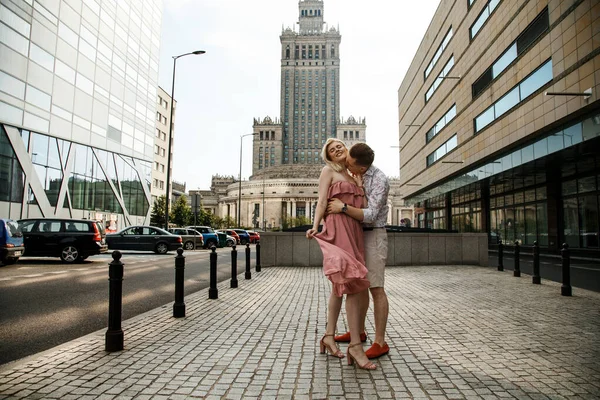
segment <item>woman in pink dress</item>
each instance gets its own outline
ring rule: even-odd
[[[356,220],[343,213],[324,216],[328,200],[335,197],[347,204],[359,208],[366,206],[361,176],[352,177],[346,168],[345,162],[348,151],[343,142],[330,138],[324,145],[321,155],[326,164],[323,168],[319,180],[319,197],[315,213],[313,227],[306,232],[306,238],[317,239],[323,254],[323,271],[332,284],[332,292],[329,299],[326,332],[320,342],[321,354],[327,351],[332,355],[339,358],[345,357],[337,346],[334,337],[342,302],[342,295],[346,294],[346,310],[351,337],[351,341],[347,353],[349,366],[355,361],[360,368],[367,369],[377,368],[365,355],[360,338],[360,306],[367,300],[369,284],[365,264],[362,225]],[[322,233],[317,232],[322,219],[324,223]]]

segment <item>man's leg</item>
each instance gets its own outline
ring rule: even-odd
[[[375,339],[371,348],[366,351],[368,358],[375,358],[388,353],[389,348],[385,341],[385,334],[389,310],[389,306],[386,294],[384,288],[384,283],[385,279],[384,275],[388,249],[387,237],[387,233],[385,229],[376,229],[372,231],[365,232],[365,252],[366,264],[369,271],[368,278],[371,283],[370,291],[373,298],[373,303],[375,322]]]
[[[385,345],[385,335],[388,316],[389,310],[389,306],[387,296],[383,287],[377,287],[375,288],[371,288],[370,290],[373,297],[374,310],[375,330],[375,338],[374,343],[378,343],[381,347]]]

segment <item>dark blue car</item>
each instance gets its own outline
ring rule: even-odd
[[[25,248],[23,242],[23,236],[17,222],[10,219],[0,218],[0,263],[5,265],[9,264],[13,264],[18,261],[19,257],[23,254]]]
[[[238,235],[240,238],[240,243],[243,245],[247,245],[245,244],[250,243],[250,236],[246,230],[242,229],[233,229]]]

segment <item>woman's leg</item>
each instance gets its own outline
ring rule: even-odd
[[[334,337],[337,327],[337,323],[341,309],[343,298],[336,296],[332,292],[329,297],[326,330],[326,335],[323,340],[327,344],[333,349],[338,349],[335,341]]]
[[[360,366],[365,366],[370,362],[364,351],[360,338],[361,329],[365,321],[361,322],[364,305],[362,304],[365,300],[365,296],[363,292],[347,295],[346,302],[346,311],[350,332],[352,349],[348,349],[349,354],[353,357]],[[367,292],[367,288],[364,292]]]

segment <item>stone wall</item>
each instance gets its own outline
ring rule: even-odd
[[[387,266],[433,265],[459,265],[464,264],[484,266],[488,266],[488,235],[484,233],[416,233],[394,232],[388,234],[388,249]],[[316,240],[307,240],[303,232],[262,232],[261,237],[261,266],[322,266],[322,253]]]

